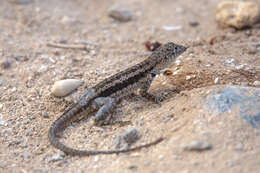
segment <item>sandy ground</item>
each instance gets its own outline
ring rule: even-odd
[[[6,173],[17,172],[25,173],[34,172],[73,172],[77,173],[90,172],[188,172],[259,172],[260,168],[259,152],[250,153],[250,148],[254,148],[259,140],[259,133],[251,129],[244,130],[256,136],[255,140],[245,135],[240,138],[241,142],[246,142],[248,151],[240,155],[222,144],[223,140],[232,138],[223,132],[223,136],[211,137],[211,142],[218,145],[209,151],[201,152],[182,152],[180,145],[184,142],[191,141],[197,131],[193,122],[197,115],[196,108],[192,105],[199,105],[201,100],[191,99],[200,93],[206,93],[207,87],[220,84],[230,84],[246,86],[252,86],[254,81],[260,80],[260,48],[246,43],[259,42],[260,32],[258,27],[237,31],[233,29],[220,29],[215,22],[215,7],[221,1],[213,0],[175,0],[152,1],[146,0],[113,1],[91,0],[36,0],[28,5],[21,5],[0,1],[0,60],[9,60],[12,66],[8,68],[0,67],[0,118],[7,124],[0,126],[0,172]],[[47,136],[49,127],[85,88],[92,86],[105,78],[145,59],[147,51],[144,45],[145,41],[158,41],[164,43],[171,41],[190,47],[179,59],[179,64],[174,63],[169,69],[178,73],[172,76],[158,78],[154,83],[151,90],[156,92],[176,86],[179,91],[173,95],[159,106],[137,96],[125,100],[120,103],[115,113],[116,120],[130,123],[99,127],[93,126],[86,120],[74,124],[63,133],[62,141],[70,146],[81,148],[100,149],[109,149],[114,148],[114,140],[118,135],[131,126],[137,127],[142,136],[136,145],[150,141],[160,136],[167,136],[166,140],[156,146],[127,154],[86,157],[82,158],[78,157],[64,156],[57,150],[50,145]],[[69,78],[81,79],[85,83],[73,94],[65,98],[55,98],[50,93],[50,89],[55,81]],[[76,49],[63,49],[48,47],[46,43],[56,43],[73,44],[81,39],[97,45],[101,50],[94,49],[89,52]],[[133,13],[133,19],[128,22],[118,22],[108,16],[108,9],[116,5],[127,8]],[[182,26],[180,30],[165,31],[162,26]],[[237,65],[246,64],[246,68],[237,69],[225,60],[232,60]],[[200,24],[195,27],[189,24],[195,21]],[[230,162],[231,157],[237,157],[236,162]],[[225,130],[231,130],[232,126],[228,125]],[[239,129],[237,134],[243,134],[243,130]],[[217,77],[219,82],[214,83]]]

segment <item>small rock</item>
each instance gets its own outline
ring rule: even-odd
[[[136,124],[139,126],[143,126],[144,124],[144,118],[142,117],[136,121]]]
[[[181,25],[177,25],[179,26],[163,26],[162,28],[167,31],[178,30],[182,29],[184,27]]]
[[[129,169],[136,172],[138,169],[139,168],[135,165],[131,165],[127,168]]]
[[[53,162],[63,160],[65,155],[63,152],[59,152],[46,160],[48,160],[48,162]]]
[[[47,112],[42,112],[42,117],[45,118],[49,118],[49,116]]]
[[[236,66],[235,61],[233,58],[231,59],[227,59],[226,58],[225,63],[230,64],[232,65],[230,66],[234,66],[232,67]]]
[[[8,59],[5,59],[0,62],[2,63],[0,63],[2,68],[5,69],[6,69],[10,68],[12,64]]]
[[[181,63],[181,60],[176,60],[175,62],[178,67]]]
[[[186,80],[190,80],[196,77],[196,75],[187,75],[186,78]]]
[[[131,145],[133,143],[137,140],[138,140],[139,136],[137,129],[135,127],[131,127],[125,131],[119,136],[116,138],[115,143],[115,147],[118,148],[120,147],[122,139],[123,139],[126,144],[127,142],[127,145]]]
[[[68,79],[64,80],[56,81],[51,90],[51,93],[55,96],[60,97],[65,96],[69,94],[76,89],[82,84],[82,81],[75,79]]]
[[[253,2],[230,1],[225,1],[220,3],[219,3],[216,9],[216,20],[219,25],[223,27],[234,27],[238,29],[241,29],[245,27],[249,27],[253,25],[255,23],[259,21],[260,17],[260,11],[257,4]]]
[[[254,81],[253,85],[257,87],[260,87],[260,81]]]
[[[215,78],[214,83],[217,84],[219,82],[219,78],[217,78],[219,77]]]
[[[23,158],[28,159],[31,157],[29,154],[23,154]]]
[[[0,120],[0,126],[5,126],[6,128],[7,124],[4,120]]]
[[[128,10],[129,9],[123,8],[114,7],[108,10],[108,15],[112,18],[121,22],[127,22],[131,20],[133,15],[131,14],[133,13]]]
[[[234,67],[238,70],[244,69],[246,65],[244,64],[240,64],[242,65],[237,65]]]
[[[195,21],[190,21],[189,24],[190,26],[195,27],[199,25],[199,22]]]
[[[43,65],[38,69],[38,73],[42,73],[47,72],[48,68],[47,66]]]
[[[31,136],[32,134],[32,130],[31,129],[27,129],[25,132],[26,136]]]
[[[134,143],[139,137],[137,129],[134,127],[132,127],[126,130],[126,131],[121,134],[122,140],[123,138],[125,142],[129,144]]]
[[[212,145],[211,144],[207,142],[193,141],[189,144],[184,144],[180,147],[182,147],[183,151],[199,151],[208,150],[212,149]]]

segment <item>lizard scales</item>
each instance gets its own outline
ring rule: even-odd
[[[141,62],[127,69],[109,77],[104,80],[93,87],[85,91],[81,97],[79,102],[74,104],[59,117],[50,127],[48,137],[51,144],[55,147],[61,150],[65,153],[71,155],[77,155],[84,156],[102,154],[110,154],[128,152],[136,150],[153,145],[157,144],[163,140],[163,138],[160,138],[150,143],[127,149],[115,150],[80,150],[71,148],[65,145],[59,141],[57,137],[57,133],[62,131],[68,123],[74,121],[82,113],[87,109],[91,107],[92,104],[101,102],[102,106],[96,114],[96,119],[102,119],[103,116],[109,112],[109,110],[113,108],[114,102],[130,94],[139,89],[142,96],[148,97],[156,100],[157,98],[147,92],[153,79],[161,70],[169,65],[181,54],[186,50],[186,47],[169,42],[155,50],[148,58]]]

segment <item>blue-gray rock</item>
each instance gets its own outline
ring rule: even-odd
[[[239,109],[239,113],[241,118],[245,119],[253,128],[260,128],[260,88],[250,87],[231,86],[227,86],[223,89],[217,90],[218,91],[212,93],[208,96],[207,97],[206,101],[205,106],[212,111],[217,112],[217,114],[221,114],[230,110],[236,105]]]
[[[9,59],[5,59],[1,61],[1,67],[4,69],[6,69],[10,68],[12,64],[11,61],[7,60]]]

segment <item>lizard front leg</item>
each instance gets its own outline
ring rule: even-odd
[[[155,77],[159,72],[157,71],[151,71],[153,72],[149,73],[145,81],[143,81],[142,86],[140,88],[140,95],[148,99],[153,101],[158,104],[160,104],[160,102],[162,102],[165,98],[165,96],[163,95],[155,95],[148,92],[149,89],[153,80]]]
[[[96,114],[95,115],[95,124],[100,125],[104,124],[104,122],[113,109],[114,109],[115,105],[116,102],[114,98],[108,97],[99,97],[95,99],[93,103],[98,110]]]

